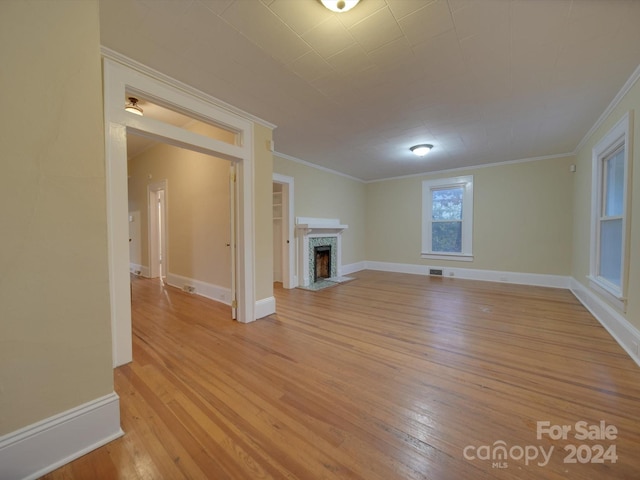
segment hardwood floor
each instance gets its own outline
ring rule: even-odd
[[[276,288],[277,314],[245,326],[229,320],[228,307],[160,284],[156,281],[135,278],[133,282],[134,362],[115,370],[115,388],[121,399],[122,426],[127,435],[43,477],[47,479],[368,479],[636,479],[640,477],[640,369],[567,290],[366,271],[354,274],[354,281],[316,292]],[[576,421],[598,426],[603,421],[617,429],[616,439],[577,440]],[[565,439],[537,438],[537,421],[572,426]],[[604,463],[563,463],[574,444],[578,460],[601,459]],[[483,459],[504,444],[507,458]],[[540,448],[550,457],[545,465]]]

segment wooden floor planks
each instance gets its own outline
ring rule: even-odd
[[[121,418],[125,436],[43,477],[48,480],[73,479],[355,479],[378,480],[409,479],[549,479],[640,478],[640,369],[567,290],[366,271],[355,274],[356,280],[316,292],[276,287],[277,314],[248,325],[233,323],[227,306],[159,284],[157,280],[133,278],[134,362],[115,370],[115,388],[121,399]],[[594,425],[602,420],[617,427],[619,434],[616,440],[578,441],[570,434],[567,440],[536,439],[537,421],[571,425],[582,420]],[[510,457],[500,469],[495,461],[464,458],[465,446],[493,445],[501,440],[508,446],[555,448],[546,466]],[[616,445],[617,462],[564,464],[566,444],[581,445]]]

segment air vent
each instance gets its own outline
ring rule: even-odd
[[[444,275],[443,274],[443,270],[441,269],[434,269],[430,268],[429,271],[429,275],[440,276]]]

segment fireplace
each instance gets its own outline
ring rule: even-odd
[[[314,283],[321,279],[331,278],[332,274],[331,256],[332,250],[331,245],[324,245],[320,246],[314,246],[314,253],[315,265],[314,272]]]
[[[296,217],[296,234],[298,242],[298,285],[302,287],[308,286],[317,282],[321,279],[341,277],[341,248],[342,232],[349,226],[341,224],[339,219],[316,218],[306,217]]]

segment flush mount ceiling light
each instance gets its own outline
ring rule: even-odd
[[[143,110],[138,104],[137,106],[138,100],[138,99],[134,97],[128,97],[129,102],[125,106],[125,111],[138,115],[142,116],[143,114]]]
[[[328,9],[334,12],[341,13],[345,12],[351,9],[357,5],[360,0],[320,0],[323,5]]]
[[[421,145],[416,145],[410,148],[411,152],[420,157],[422,157],[426,155],[430,152],[433,147],[433,145],[429,144],[419,144]]]

